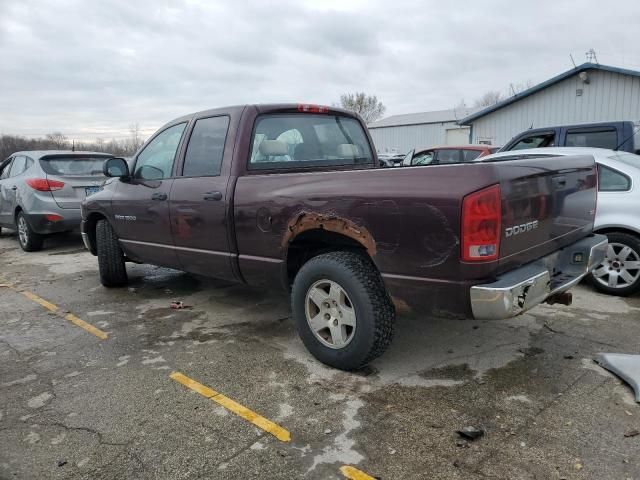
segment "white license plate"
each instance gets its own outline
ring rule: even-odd
[[[91,187],[85,187],[86,195],[87,197],[100,191],[100,187],[98,186],[93,186]]]

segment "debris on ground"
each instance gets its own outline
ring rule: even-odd
[[[327,435],[332,433],[332,430],[330,429],[325,429],[324,431],[324,435],[325,434]]]
[[[459,447],[464,448],[469,448],[468,441],[464,439],[458,439],[456,442],[456,446]]]
[[[186,305],[181,301],[173,301],[172,303],[171,301],[170,308],[173,309],[191,309],[192,307],[193,306]]]
[[[473,426],[467,426],[458,431],[457,429],[457,433],[465,439],[474,440],[483,436],[485,432],[482,428],[478,428]]]
[[[624,437],[631,438],[629,437],[634,437],[640,435],[640,430],[636,429],[632,429],[624,433]]]
[[[640,355],[621,354],[611,353],[601,353],[596,356],[595,360],[599,365],[615,374],[629,384],[635,392],[635,398],[636,402],[640,403]]]
[[[564,355],[564,357],[562,358],[569,360],[574,359],[574,356],[569,354],[568,355]]]
[[[60,460],[57,465],[59,466],[57,467],[62,467],[68,463],[66,460]]]

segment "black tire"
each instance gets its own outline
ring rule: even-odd
[[[106,287],[117,287],[125,285],[128,281],[125,263],[124,255],[121,249],[115,232],[107,220],[99,220],[96,225],[96,244],[101,284]]]
[[[41,250],[44,242],[44,236],[34,232],[23,212],[19,212],[16,217],[16,229],[18,233],[18,240],[22,249],[27,252],[32,252]]]
[[[628,296],[640,290],[640,270],[634,269],[630,269],[626,271],[637,278],[627,285],[618,287],[611,287],[600,282],[596,277],[592,271],[589,275],[590,283],[599,291],[607,294],[621,296]],[[630,255],[634,261],[640,261],[640,237],[628,233],[620,232],[611,232],[606,234],[609,243],[621,245],[629,247],[634,253]],[[608,257],[603,265],[606,267],[612,266],[608,263]],[[596,272],[597,268],[593,270]]]
[[[311,354],[321,362],[332,367],[347,371],[359,369],[384,353],[392,341],[395,324],[395,310],[378,271],[369,258],[362,254],[345,251],[337,251],[316,256],[303,265],[295,277],[292,292],[292,311],[298,333],[304,344]],[[344,291],[353,307],[356,318],[356,326],[352,338],[344,347],[337,349],[326,346],[316,337],[307,320],[306,308],[307,294],[312,286],[323,280],[335,281]]]

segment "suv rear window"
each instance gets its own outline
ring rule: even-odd
[[[108,157],[101,157],[64,157],[44,158],[40,159],[40,164],[45,173],[51,175],[68,176],[66,175],[102,176],[102,167],[104,162]]]
[[[256,122],[252,140],[252,149],[249,165],[249,169],[300,168],[353,165],[373,165],[373,155],[366,135],[360,123],[353,118],[336,115],[310,114],[271,114],[259,117]]]

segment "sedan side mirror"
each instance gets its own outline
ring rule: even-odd
[[[108,177],[127,178],[130,176],[128,165],[125,159],[117,157],[113,157],[105,161],[103,165],[103,174]]]

